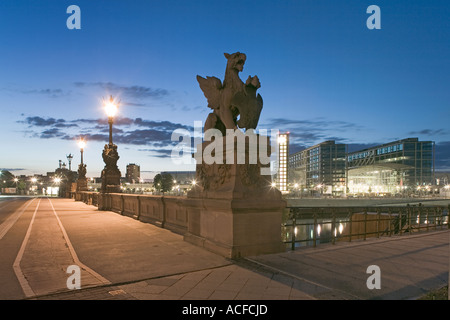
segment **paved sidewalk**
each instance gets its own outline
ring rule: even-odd
[[[314,299],[327,300],[348,299],[352,300],[365,299],[414,299],[429,291],[448,284],[449,258],[449,231],[436,231],[414,235],[389,238],[371,239],[349,243],[341,242],[335,245],[327,244],[276,254],[253,257],[237,260],[228,260],[184,242],[182,236],[157,227],[109,212],[99,212],[92,206],[60,200],[54,203],[57,211],[64,207],[66,213],[60,214],[62,222],[67,226],[69,235],[77,231],[76,224],[70,223],[72,219],[81,219],[87,215],[95,222],[86,232],[94,232],[93,226],[103,221],[102,228],[108,228],[104,223],[120,224],[121,228],[148,235],[161,246],[170,245],[171,250],[158,250],[160,265],[152,259],[153,270],[146,279],[132,276],[121,279],[122,275],[103,273],[97,267],[95,270],[110,280],[111,284],[38,296],[32,299],[81,300],[275,300],[309,300]],[[381,272],[381,289],[368,290],[366,283],[370,274],[366,273],[368,265],[379,265]],[[75,237],[75,249],[81,252],[80,259],[84,256],[89,258],[89,251]],[[196,256],[216,261],[209,265],[205,262],[193,263]],[[176,262],[176,268],[164,267],[163,261]],[[125,232],[120,235],[124,243],[132,235]],[[179,256],[180,252],[173,250],[178,247],[183,249],[184,256]],[[68,212],[70,208],[77,208],[77,214]],[[155,248],[149,247],[144,250],[151,252]],[[88,259],[83,262],[91,268]],[[157,240],[164,237],[164,243]]]

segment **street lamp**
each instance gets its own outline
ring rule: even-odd
[[[87,188],[86,167],[83,160],[84,149],[86,145],[86,141],[84,139],[80,139],[78,142],[78,146],[80,147],[81,157],[81,162],[79,166],[78,173],[77,187],[77,191],[85,191],[89,188]]]
[[[109,144],[113,146],[112,133],[112,128],[114,117],[117,113],[118,109],[118,103],[115,102],[112,96],[111,95],[109,101],[104,101],[104,109],[108,117],[109,131]]]
[[[102,155],[105,166],[104,170],[102,172],[102,186],[101,188],[102,192],[121,192],[120,183],[121,173],[117,166],[117,162],[120,157],[119,156],[117,150],[117,145],[113,144],[112,133],[112,128],[114,117],[117,114],[119,102],[116,102],[112,96],[110,96],[109,100],[104,100],[104,110],[108,117],[109,131],[109,144],[105,145]]]
[[[84,149],[86,145],[86,141],[84,139],[80,139],[78,142],[78,146],[80,147],[81,155],[81,165],[83,165],[83,155]]]
[[[74,155],[70,154],[66,156],[68,160],[69,166],[69,170],[71,173],[71,164],[73,157],[73,156]]]

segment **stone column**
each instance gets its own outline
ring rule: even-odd
[[[120,183],[121,173],[117,166],[117,162],[120,157],[119,156],[117,150],[117,145],[113,144],[107,144],[104,148],[102,155],[105,165],[104,169],[102,171],[101,175],[102,183],[100,193],[99,191],[98,206],[99,210],[110,210],[111,206],[110,199],[107,195],[109,193],[121,193]]]
[[[113,193],[117,193],[121,192],[120,183],[121,173],[117,166],[117,162],[120,157],[119,156],[117,150],[117,145],[113,144],[107,144],[104,148],[102,155],[105,165],[101,175],[102,181],[101,192]]]
[[[80,191],[87,191],[88,189],[87,185],[86,170],[86,164],[80,164],[78,170],[77,188],[77,192]]]
[[[224,160],[229,152],[234,152],[234,162],[230,164],[226,163],[220,164],[216,163],[210,164],[201,163],[196,165],[196,178],[197,184],[188,194],[188,232],[183,238],[189,242],[200,246],[229,258],[237,258],[247,256],[272,253],[284,251],[285,247],[281,240],[281,234],[282,212],[286,205],[279,190],[271,187],[271,175],[261,175],[261,169],[270,165],[262,165],[258,158],[257,164],[249,164],[249,148],[247,144],[245,151],[246,161],[242,165],[237,162],[238,149],[236,141],[230,146],[226,145],[226,137],[222,137]],[[203,152],[210,143],[206,142],[199,146]]]

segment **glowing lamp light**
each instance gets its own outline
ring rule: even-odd
[[[56,178],[55,177],[54,182],[58,184],[59,183],[61,182],[61,178]]]
[[[86,141],[81,139],[78,141],[78,147],[79,145],[80,149],[84,149],[86,145]]]
[[[114,101],[109,100],[111,101],[106,102],[104,108],[106,113],[108,117],[112,118],[113,117],[117,114],[118,108],[118,107],[114,102]]]

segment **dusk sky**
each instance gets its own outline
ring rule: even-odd
[[[257,75],[261,83],[260,93],[264,103],[258,128],[291,132],[291,150],[297,150],[328,140],[349,144],[351,150],[411,137],[436,142],[436,170],[450,170],[450,2],[435,0],[374,0],[218,1],[88,0],[47,0],[43,1],[1,0],[0,5],[0,127],[1,137],[0,168],[16,174],[43,174],[57,169],[59,160],[67,161],[65,155],[74,154],[73,169],[80,163],[80,153],[76,141],[82,134],[87,140],[85,154],[88,176],[99,176],[104,165],[101,155],[103,147],[108,141],[107,119],[102,107],[102,99],[112,95],[122,101],[113,135],[120,157],[118,164],[123,176],[128,163],[139,163],[143,172],[194,170],[194,165],[181,166],[173,163],[170,156],[174,144],[170,138],[174,129],[181,128],[192,130],[195,121],[205,121],[210,110],[196,79],[197,75],[223,78],[226,65],[225,53],[243,52],[248,56],[241,77],[244,82],[249,75]],[[68,30],[66,22],[70,15],[66,11],[71,4],[81,8],[81,30]],[[366,11],[369,5],[378,5],[381,11],[381,29],[368,30],[366,22],[370,15]]]

